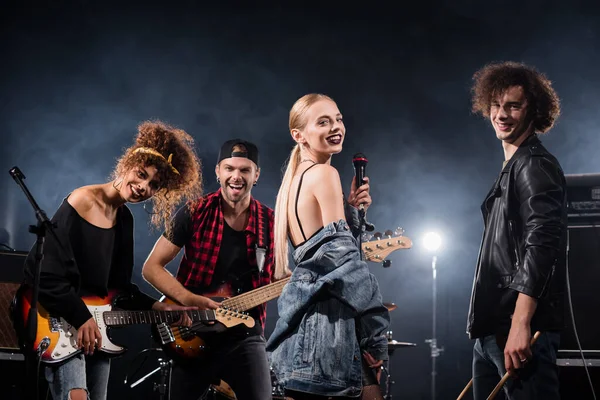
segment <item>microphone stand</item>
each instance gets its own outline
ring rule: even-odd
[[[160,373],[159,383],[154,382],[153,387],[153,391],[157,391],[159,395],[159,399],[170,399],[170,386],[173,360],[169,359],[158,358],[159,366],[135,382],[130,385],[130,388],[133,388],[141,383],[156,373]]]
[[[170,399],[171,380],[172,370],[174,363],[173,359],[169,359],[160,357],[157,360],[159,366],[128,386],[132,389],[148,379],[152,376],[158,373],[159,375],[159,382],[153,382],[153,390],[159,393],[159,399]],[[131,375],[136,375],[141,368],[146,363],[149,352],[163,352],[162,348],[146,348],[138,353],[130,363],[129,369],[137,359],[145,353],[146,356],[141,363],[134,371]],[[124,384],[127,385],[129,380],[129,371],[124,380]]]
[[[31,289],[31,306],[27,318],[27,327],[25,331],[25,343],[31,344],[35,341],[37,333],[37,321],[38,309],[37,305],[39,294],[40,273],[44,256],[43,250],[45,241],[46,232],[50,231],[56,241],[60,244],[53,229],[53,224],[48,218],[46,214],[38,205],[26,186],[24,182],[26,178],[19,168],[16,166],[9,170],[9,173],[22,190],[34,209],[37,220],[37,225],[29,225],[29,232],[33,233],[37,236],[35,248],[35,261],[33,275],[33,281]],[[42,339],[36,349],[32,349],[39,360],[44,351],[50,346],[50,341],[47,337]],[[34,381],[36,382],[35,389],[35,395],[37,399],[38,383],[37,375]],[[31,368],[27,368],[26,375],[32,374]],[[34,371],[37,370],[31,366]]]

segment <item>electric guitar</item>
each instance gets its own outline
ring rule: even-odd
[[[180,362],[192,361],[203,356],[208,346],[205,340],[201,337],[203,333],[224,331],[218,324],[214,324],[214,328],[208,327],[202,323],[193,323],[191,327],[177,327],[162,323],[156,325],[153,330],[155,338],[161,345],[164,351],[172,358],[176,359]],[[201,294],[221,303],[221,307],[225,312],[246,315],[244,312],[279,296],[285,284],[289,281],[289,277],[235,296],[234,291],[230,283],[225,283],[213,292]],[[168,303],[175,304],[177,303],[166,297],[161,301]],[[254,326],[254,319],[247,316],[252,323],[250,327]]]
[[[86,296],[82,298],[99,328],[102,336],[102,346],[97,350],[112,356],[120,355],[125,352],[126,348],[115,344],[110,340],[109,331],[112,327],[142,324],[154,324],[159,323],[172,324],[178,321],[183,313],[187,314],[194,323],[205,323],[213,321],[218,321],[228,327],[240,324],[253,326],[255,321],[245,315],[221,309],[213,310],[133,311],[113,310],[113,306],[121,296],[118,291],[111,291],[107,297]],[[51,315],[38,302],[37,325],[37,334],[32,344],[25,344],[25,351],[39,353],[42,363],[59,363],[83,351],[77,347],[77,330],[61,317]],[[24,343],[27,330],[27,319],[32,306],[30,289],[23,289],[16,294],[14,316],[18,333]]]

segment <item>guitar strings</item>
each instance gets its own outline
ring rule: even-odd
[[[252,308],[254,303],[258,305],[263,303],[272,296],[273,292],[277,293],[280,292],[280,287],[285,285],[290,279],[289,277],[273,283],[267,290],[265,287],[260,287],[251,291],[243,293],[239,295],[223,301],[223,307],[233,310],[240,311],[244,311],[249,308]]]
[[[235,312],[242,312],[261,304],[273,298],[271,295],[275,292],[279,292],[279,288],[287,283],[291,279],[288,277],[274,283],[266,291],[264,287],[260,287],[231,298],[227,299],[222,302],[222,307]],[[187,328],[193,330],[193,328],[204,325],[203,322],[192,323],[191,327],[171,327],[171,330],[175,339],[179,339],[183,338],[184,333],[181,332],[181,328]],[[391,246],[388,248],[373,250],[368,253],[364,252],[369,256],[379,256],[388,251],[393,247]],[[399,245],[403,248],[405,247],[399,243],[394,243],[395,246]]]
[[[291,279],[288,277],[273,283],[269,289],[265,290],[265,287],[260,287],[223,301],[222,303],[222,307],[235,312],[242,312],[254,307],[255,306],[263,303],[271,299],[273,292],[279,292],[280,287],[286,284]],[[375,250],[368,253],[369,257],[370,255],[379,256],[390,249],[385,249]],[[204,323],[200,322],[198,323],[193,323],[191,328],[199,326]],[[400,243],[395,243],[395,245],[400,245]]]
[[[109,326],[113,325],[151,323],[169,322],[174,322],[185,313],[193,319],[210,320],[212,311],[214,315],[214,310],[157,310],[147,311],[111,310],[102,313],[105,324]]]
[[[280,287],[289,281],[288,277],[272,284],[266,291],[264,286],[225,300],[223,304],[222,308],[236,312],[240,312],[265,302],[271,299],[273,294],[280,292]],[[126,310],[112,310],[104,313],[105,317],[111,319],[134,321],[140,318],[140,314],[148,320],[157,319],[152,317],[152,315],[160,315],[162,319],[169,320],[168,315],[171,314],[181,316],[184,312],[198,315],[210,311],[217,312],[213,310],[159,310],[134,312]],[[254,292],[260,292],[258,295]]]
[[[273,294],[280,294],[280,287],[285,285],[291,278],[287,277],[274,283],[267,289],[264,287],[260,287],[226,300],[222,302],[222,308],[238,313],[247,310],[263,303],[273,298]],[[171,329],[176,338],[181,338],[183,334],[174,332],[175,328],[178,332],[180,327],[172,327]],[[197,322],[190,325],[189,329],[205,325],[203,322]]]

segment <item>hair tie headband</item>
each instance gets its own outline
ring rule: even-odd
[[[143,147],[139,147],[133,151],[133,154],[138,153],[142,153],[151,154],[160,158],[164,160],[170,167],[173,172],[178,175],[180,174],[178,170],[172,165],[172,161],[173,153],[169,154],[168,158],[165,158],[162,154],[155,150],[151,148]]]

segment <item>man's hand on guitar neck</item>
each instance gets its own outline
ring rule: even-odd
[[[194,294],[190,292],[189,296],[187,296],[185,304],[188,305],[197,307],[201,310],[212,309],[216,309],[220,307],[222,303],[216,302],[209,298],[204,296]]]
[[[212,309],[216,309],[220,307],[221,303],[216,302],[209,298],[204,296],[194,294],[190,292],[185,298],[185,304],[194,306],[201,310]],[[215,322],[206,322],[205,325],[213,325]],[[191,320],[190,325],[191,327]]]
[[[85,355],[92,355],[96,346],[99,348],[102,346],[102,336],[98,327],[96,323],[92,317],[85,322],[78,330],[77,339],[77,346],[83,349]]]
[[[199,307],[191,306],[182,306],[177,304],[169,303],[165,303],[157,301],[152,305],[152,309],[158,311],[180,311],[197,310]],[[181,317],[171,326],[177,326],[192,327],[192,320],[186,312],[182,312]]]

